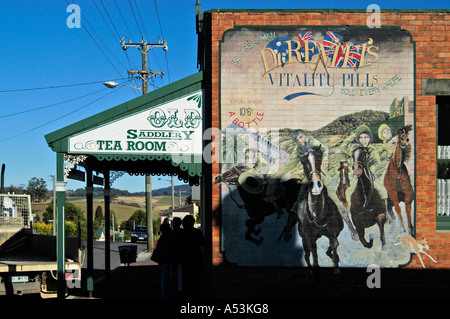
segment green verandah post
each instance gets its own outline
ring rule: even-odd
[[[55,186],[56,194],[57,218],[57,295],[58,299],[64,299],[65,297],[66,286],[65,277],[65,208],[65,199],[66,183],[64,179],[64,153],[57,152],[57,170]]]

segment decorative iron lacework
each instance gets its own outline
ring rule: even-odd
[[[86,155],[78,155],[64,154],[64,180],[66,181],[69,175],[70,171],[76,167],[76,165],[77,165],[84,162],[88,156]]]
[[[201,176],[202,167],[201,158],[196,160],[193,156],[191,162],[174,162],[171,155],[111,155],[107,155],[95,154],[94,156],[97,160],[102,161],[137,161],[146,160],[150,161],[155,160],[161,161],[163,160],[167,161],[171,161],[171,165],[178,168],[183,171],[187,172],[189,176],[193,177],[196,176]],[[146,174],[141,170],[139,168],[137,172],[128,172],[133,174],[137,173],[138,174],[142,173]],[[155,174],[159,172],[151,172],[151,174]]]

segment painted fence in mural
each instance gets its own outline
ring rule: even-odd
[[[304,266],[318,264],[322,267],[364,267],[373,263],[383,267],[398,267],[411,261],[409,248],[399,244],[408,233],[414,235],[414,202],[415,168],[414,133],[414,45],[409,34],[398,28],[371,29],[360,27],[266,27],[236,28],[225,33],[220,44],[220,96],[222,151],[221,174],[214,177],[214,183],[221,183],[222,218],[221,247],[226,260],[241,265],[282,266]]]

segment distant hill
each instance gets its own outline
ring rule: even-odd
[[[192,194],[191,187],[193,186],[187,185],[177,185],[179,186],[174,186],[175,193],[177,196],[181,190],[182,197],[183,196],[189,196]],[[172,189],[171,186],[163,188],[152,190],[152,195],[158,196],[163,195],[171,195],[171,193]],[[143,195],[146,193],[142,192]]]
[[[136,192],[130,193],[129,191],[112,188],[110,193],[119,196],[145,196],[145,192]],[[174,187],[176,196],[181,189],[182,196],[190,196],[192,192],[191,191],[191,185],[179,185]],[[86,192],[84,188],[80,188],[75,190],[66,190],[66,196],[71,197],[82,197],[86,196]],[[152,195],[156,196],[167,195],[171,195],[171,186],[163,188],[157,189],[152,189]],[[94,196],[103,196],[103,187],[94,187]]]

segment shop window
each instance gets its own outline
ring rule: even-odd
[[[437,150],[437,195],[437,230],[450,230],[450,132],[449,128],[450,110],[450,96],[437,96],[436,100],[437,102],[437,143],[438,141]]]

